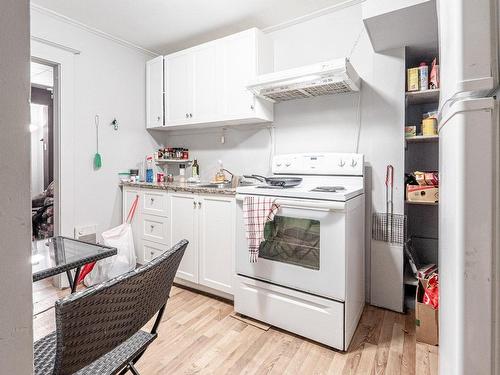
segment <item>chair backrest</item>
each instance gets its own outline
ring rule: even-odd
[[[166,304],[177,269],[185,251],[188,241],[182,240],[169,250],[145,265],[108,281],[94,286],[84,291],[73,294],[57,302],[55,307],[56,319],[56,334],[57,338],[54,374],[72,374],[86,366],[123,343],[138,331]]]

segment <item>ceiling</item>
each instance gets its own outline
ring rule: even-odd
[[[162,53],[172,52],[240,31],[254,26],[262,29],[304,16],[347,1],[345,0],[138,0],[31,0],[36,4],[122,39],[150,50]]]

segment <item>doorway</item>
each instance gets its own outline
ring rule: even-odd
[[[54,112],[55,66],[34,60],[31,63],[31,102],[30,106],[31,116],[31,122],[29,127],[31,135],[31,174],[32,220],[32,236],[34,241],[54,236],[55,218],[54,147]]]

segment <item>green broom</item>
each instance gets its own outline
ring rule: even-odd
[[[94,156],[93,165],[94,163],[94,169],[97,170],[101,168],[102,164],[102,158],[100,154],[99,153],[99,115],[95,115],[96,135],[96,143],[97,147],[96,153]]]

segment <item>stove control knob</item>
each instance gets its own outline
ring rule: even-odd
[[[346,161],[340,160],[338,166],[340,167],[344,167],[346,163],[344,162]]]
[[[352,158],[351,167],[353,167],[353,168],[357,166],[357,162],[354,158],[353,160]]]

